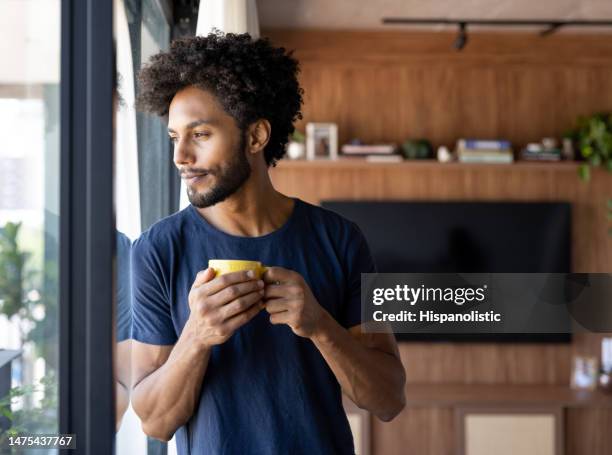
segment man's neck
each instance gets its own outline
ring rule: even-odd
[[[224,201],[213,206],[201,209],[197,209],[201,216],[205,218],[207,222],[216,228],[231,235],[247,237],[256,237],[268,234],[278,229],[287,221],[293,210],[293,200],[275,190],[266,172],[266,178],[262,179],[252,175],[238,191]]]

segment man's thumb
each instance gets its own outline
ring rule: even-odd
[[[193,284],[193,287],[197,287],[202,285],[212,280],[215,276],[216,275],[214,269],[210,267],[206,269],[201,271],[197,274]]]

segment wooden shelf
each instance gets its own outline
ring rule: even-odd
[[[598,390],[592,391],[574,390],[567,386],[539,385],[511,385],[489,384],[407,384],[406,389],[407,407],[444,407],[467,406],[527,406],[532,405],[536,406],[551,405],[574,408],[612,408],[612,395],[604,393]]]
[[[407,160],[395,163],[381,162],[371,162],[357,159],[353,160],[346,159],[342,160],[294,160],[285,159],[278,161],[277,169],[313,168],[344,169],[367,168],[405,168],[409,169],[418,168],[446,169],[451,170],[486,169],[496,168],[503,169],[511,169],[548,170],[576,172],[580,163],[575,161],[547,162],[540,162],[518,161],[510,164],[496,163],[460,163],[456,162],[448,163],[441,163],[436,160]]]

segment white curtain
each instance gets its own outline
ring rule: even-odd
[[[119,86],[119,92],[124,101],[115,114],[115,194],[116,228],[133,240],[141,234],[139,179],[136,117],[135,104],[134,73],[128,22],[122,0],[114,0],[114,27],[116,43],[116,70],[120,77]]]
[[[141,233],[139,179],[134,80],[134,73],[128,24],[127,18],[122,0],[114,0],[114,34],[116,42],[116,70],[120,78],[119,85],[119,92],[123,100],[123,104],[118,106],[115,115],[115,167],[114,171],[116,224],[116,229],[128,236],[131,240],[135,240]],[[130,454],[138,455],[147,454],[147,440],[145,435],[142,431],[140,421],[130,405],[123,418],[120,430],[116,436],[116,453],[122,455]]]
[[[260,36],[256,0],[201,0],[199,7],[196,35],[201,36],[207,35],[214,29],[229,33],[243,33],[248,32],[255,40]],[[181,180],[180,203],[180,208],[182,209],[188,206],[189,202],[187,197],[185,184]]]

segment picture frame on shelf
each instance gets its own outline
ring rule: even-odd
[[[333,123],[317,123],[311,122],[306,125],[306,156],[308,160],[335,160],[338,156],[338,131],[337,124]]]

